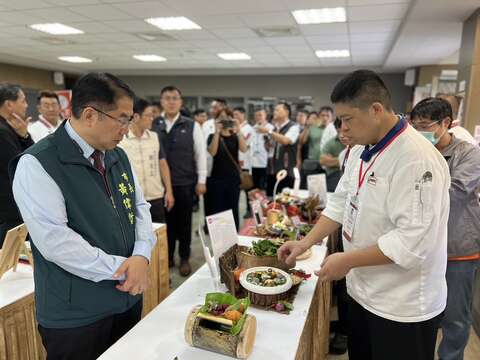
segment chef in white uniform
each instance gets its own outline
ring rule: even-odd
[[[304,240],[285,244],[279,250],[279,257],[292,264],[297,256],[342,225],[344,253],[336,253],[327,257],[316,274],[324,281],[336,280],[346,275],[349,298],[348,315],[349,319],[348,350],[350,360],[433,360],[438,325],[446,303],[447,226],[449,211],[449,173],[447,165],[440,153],[419,133],[393,112],[389,91],[379,76],[372,71],[360,70],[349,74],[337,84],[331,96],[337,115],[342,121],[342,131],[357,145],[351,150],[342,179],[317,224]]]

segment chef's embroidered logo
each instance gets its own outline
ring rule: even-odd
[[[131,225],[134,225],[135,215],[133,211],[133,206],[132,201],[129,195],[134,193],[134,188],[129,181],[129,177],[126,173],[122,173],[121,176],[125,182],[121,182],[118,186],[118,190],[122,196],[122,201],[123,205],[127,211],[128,215],[128,219]]]

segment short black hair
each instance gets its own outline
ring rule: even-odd
[[[16,101],[18,100],[19,94],[22,89],[19,85],[6,82],[2,82],[1,84],[0,82],[0,107],[4,105],[4,104],[7,100]]]
[[[222,98],[214,98],[213,101],[220,103],[224,106],[226,107],[227,105],[227,103],[226,99]]]
[[[147,107],[151,106],[152,105],[150,102],[143,98],[136,97],[134,102],[133,111],[135,113],[140,115],[141,116]]]
[[[206,113],[206,111],[204,109],[200,108],[198,109],[197,109],[193,112],[193,116],[195,117],[201,114]]]
[[[303,113],[308,116],[310,113],[308,110],[304,109],[301,109],[297,111],[297,115],[299,113]]]
[[[79,78],[73,87],[72,92],[72,112],[75,117],[79,118],[83,109],[88,106],[95,105],[110,110],[115,109],[116,103],[117,100],[122,97],[127,97],[133,100],[135,99],[135,95],[132,89],[124,82],[115,76],[109,73],[92,72],[86,74]]]
[[[452,108],[449,102],[441,98],[428,97],[418,102],[412,110],[410,116],[410,120],[421,119],[429,119],[433,121],[440,121],[448,117],[451,119],[449,126],[450,127],[453,120]]]
[[[319,108],[318,114],[320,114],[322,112],[326,111],[331,113],[332,115],[334,112],[334,111],[332,107],[327,105],[328,106],[323,106]]]
[[[267,109],[266,109],[263,107],[257,107],[256,109],[255,107],[254,113],[262,111],[266,111],[264,112],[268,113]]]
[[[309,112],[307,116],[307,118],[313,115],[318,116],[318,113],[314,111],[310,112]]]
[[[348,74],[336,84],[330,98],[332,103],[348,103],[356,107],[363,109],[369,107],[372,103],[377,102],[381,103],[386,109],[390,111],[392,110],[391,101],[391,96],[385,84],[378,74],[369,70],[358,70]]]
[[[162,97],[165,92],[178,92],[178,93],[182,98],[182,94],[181,92],[177,87],[172,85],[168,85],[168,86],[163,87],[160,93],[160,97]]]
[[[233,107],[233,111],[237,111],[243,114],[247,113],[246,112],[245,108],[241,106],[239,106],[234,108]]]
[[[53,91],[47,90],[43,90],[39,92],[37,96],[37,104],[40,104],[42,98],[55,98],[60,105],[60,101],[58,95]]]
[[[280,102],[276,104],[279,105],[281,105],[285,108],[284,109],[288,111],[289,116],[289,118],[292,112],[291,111],[291,107],[287,102],[283,101]]]
[[[334,126],[336,129],[340,129],[341,128],[342,122],[340,119],[340,118],[337,117],[334,122]]]

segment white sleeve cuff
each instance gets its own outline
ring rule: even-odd
[[[413,268],[417,266],[422,263],[425,259],[425,257],[417,255],[412,252],[406,247],[402,244],[402,239],[395,230],[394,230],[380,237],[378,241],[378,245],[383,254],[392,260],[396,264],[408,270]]]

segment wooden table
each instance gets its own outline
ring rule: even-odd
[[[16,272],[10,271],[6,273],[0,282],[0,360],[38,360],[45,359],[45,354],[37,328],[35,315],[33,271],[29,265],[19,264]]]
[[[166,226],[165,224],[154,223],[153,226],[157,239],[157,243],[152,252],[149,273],[149,287],[143,296],[143,309],[142,316],[144,316],[152,310],[164,299],[170,294],[169,283],[168,251],[168,244]]]
[[[44,360],[46,356],[37,327],[35,312],[34,290],[33,271],[29,265],[19,264],[17,272],[8,271],[0,281],[0,360]],[[149,272],[150,288],[144,293],[143,304],[143,317],[147,314],[169,295],[168,243],[165,224],[154,224],[154,228],[157,238],[157,243],[152,253]]]

